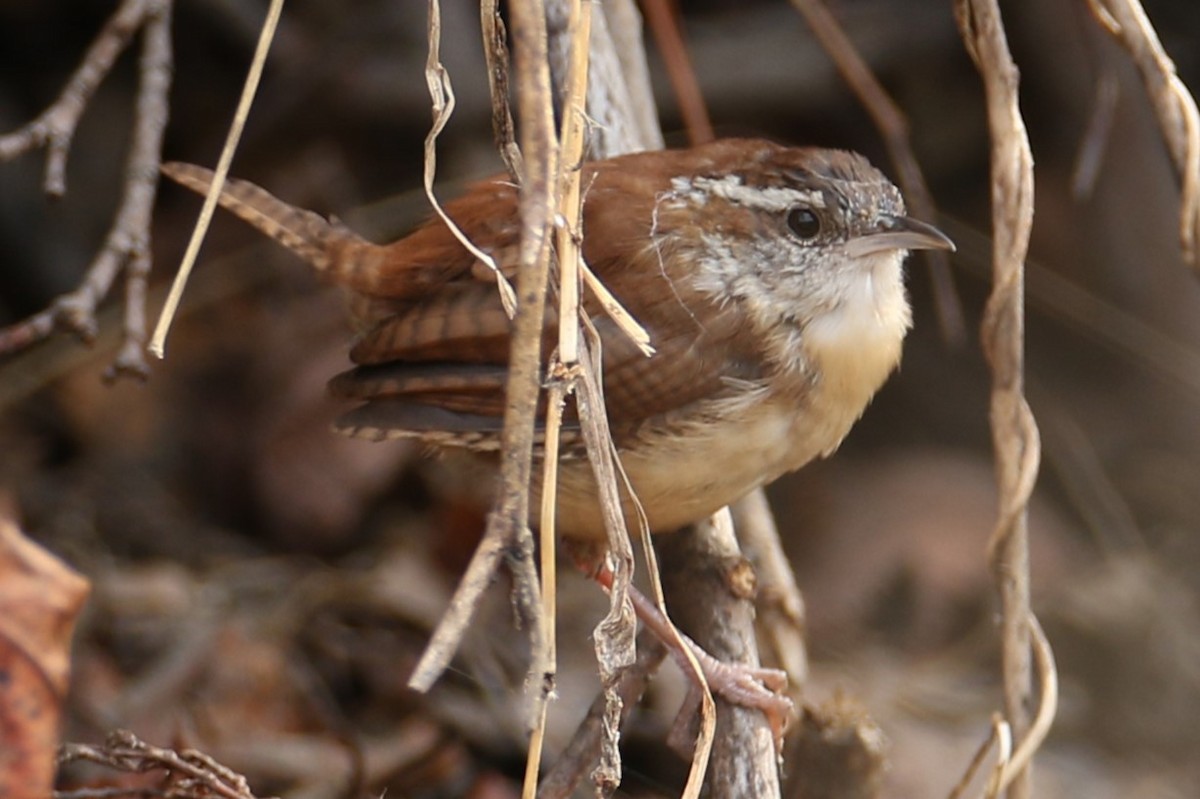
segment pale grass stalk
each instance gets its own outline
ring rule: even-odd
[[[210,185],[178,271],[149,344],[148,350],[160,359],[165,358],[165,341],[187,283],[213,216],[259,85],[265,63],[283,8],[283,0],[271,0],[232,121]]]

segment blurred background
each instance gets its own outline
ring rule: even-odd
[[[343,366],[348,335],[341,299],[280,248],[218,215],[162,361],[147,383],[100,381],[115,348],[120,308],[109,302],[95,348],[61,337],[0,362],[0,499],[32,534],[96,582],[77,642],[69,740],[92,740],[118,725],[160,742],[182,740],[247,773],[259,795],[340,797],[357,766],[378,796],[516,796],[522,759],[519,656],[481,635],[430,697],[415,697],[402,686],[478,535],[484,509],[467,501],[454,473],[403,444],[379,446],[337,438],[328,431],[339,406],[324,397],[324,381]],[[1004,4],[1036,166],[1036,214],[1028,276],[1028,393],[1044,439],[1041,479],[1031,512],[1035,605],[1058,655],[1062,695],[1058,722],[1036,770],[1037,797],[1193,797],[1200,788],[1200,371],[1200,285],[1178,255],[1178,187],[1136,73],[1079,2],[1021,2]],[[914,147],[958,253],[953,262],[968,340],[948,343],[936,324],[926,263],[915,257],[908,273],[916,320],[902,364],[835,457],[778,482],[770,492],[807,604],[814,671],[808,701],[860,703],[888,738],[887,797],[945,795],[959,778],[1000,702],[996,607],[985,554],[996,506],[988,424],[988,376],[976,333],[990,272],[988,143],[980,81],[959,39],[947,1],[843,0],[830,6],[910,120]],[[429,127],[424,3],[289,2],[233,171],[297,205],[336,215],[380,242],[401,234],[428,214],[420,189],[421,143]],[[717,132],[860,150],[893,176],[879,134],[786,1],[683,3],[683,32]],[[40,194],[41,156],[0,164],[0,325],[28,316],[76,284],[105,234],[118,196],[138,73],[128,52],[94,98],[71,147],[67,196],[51,204]],[[175,10],[175,78],[164,158],[215,164],[266,4],[191,0]],[[0,5],[0,131],[18,128],[55,98],[113,3],[8,0]],[[443,54],[459,106],[439,145],[439,196],[503,168],[493,148],[476,4],[443,0]],[[567,578],[562,701],[555,705],[552,744],[568,736],[594,691],[589,635],[605,604],[595,587]],[[667,674],[627,733],[628,771],[620,796],[675,796],[683,766],[663,744],[674,690]],[[156,314],[200,204],[192,195],[164,184],[155,221],[151,312]],[[1144,0],[1185,84],[1200,90],[1200,6],[1191,0]],[[656,48],[647,44],[668,143],[687,143]],[[1103,147],[1091,178],[1078,169],[1085,140]],[[502,585],[485,627],[510,624]],[[1106,137],[1088,138],[1095,116],[1109,117]]]

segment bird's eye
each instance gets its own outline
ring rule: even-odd
[[[792,233],[802,240],[810,240],[814,238],[820,233],[821,227],[820,219],[814,211],[809,208],[801,206],[790,209],[787,216],[787,223]]]

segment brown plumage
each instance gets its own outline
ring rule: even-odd
[[[584,165],[583,253],[589,265],[649,333],[657,354],[648,359],[620,333],[590,297],[584,307],[601,334],[604,388],[614,440],[654,529],[672,529],[712,512],[749,490],[834,449],[896,362],[909,318],[899,267],[907,248],[951,246],[943,235],[906,217],[896,188],[859,156],[836,151],[785,148],[762,141],[728,140],[688,150],[636,154]],[[250,183],[230,179],[220,203],[288,247],[354,296],[362,332],[349,354],[356,367],[332,380],[333,393],[361,403],[338,423],[347,434],[380,439],[408,436],[439,445],[493,452],[498,446],[511,329],[492,277],[436,218],[391,245],[372,245],[343,226],[288,205]],[[493,256],[506,276],[514,277],[518,242],[517,189],[503,179],[479,183],[444,208],[477,247]],[[565,532],[586,536],[603,534],[588,464],[567,458],[560,480],[559,516]],[[212,174],[198,166],[165,163],[163,173],[199,193],[207,190]],[[557,320],[547,313],[544,351],[555,343]]]

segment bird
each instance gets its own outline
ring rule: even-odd
[[[604,400],[616,453],[652,532],[669,532],[697,521],[788,472],[835,451],[899,361],[912,316],[903,281],[903,261],[912,249],[954,250],[953,242],[933,225],[908,216],[898,188],[863,156],[845,150],[785,146],[759,139],[724,139],[685,149],[639,152],[582,164],[582,253],[589,267],[648,333],[655,352],[648,356],[623,334],[594,297],[586,296],[581,307],[600,336]],[[375,440],[414,438],[437,450],[464,450],[490,460],[499,452],[512,325],[490,271],[436,216],[393,243],[372,244],[340,222],[288,204],[248,181],[229,179],[220,194],[220,204],[297,254],[331,283],[347,291],[357,333],[349,351],[350,368],[330,380],[331,393],[354,405],[334,425],[343,434]],[[518,186],[505,176],[479,181],[443,208],[464,235],[511,279],[517,270],[520,230]],[[578,426],[568,419],[561,445],[557,505],[558,528],[565,537],[596,541],[606,536],[595,483]],[[207,192],[213,173],[199,166],[169,161],[161,166],[165,175],[195,192]],[[555,345],[558,321],[555,309],[548,306],[542,336],[543,359]],[[633,498],[627,498],[627,518],[634,518]],[[539,437],[534,459],[546,454]]]

